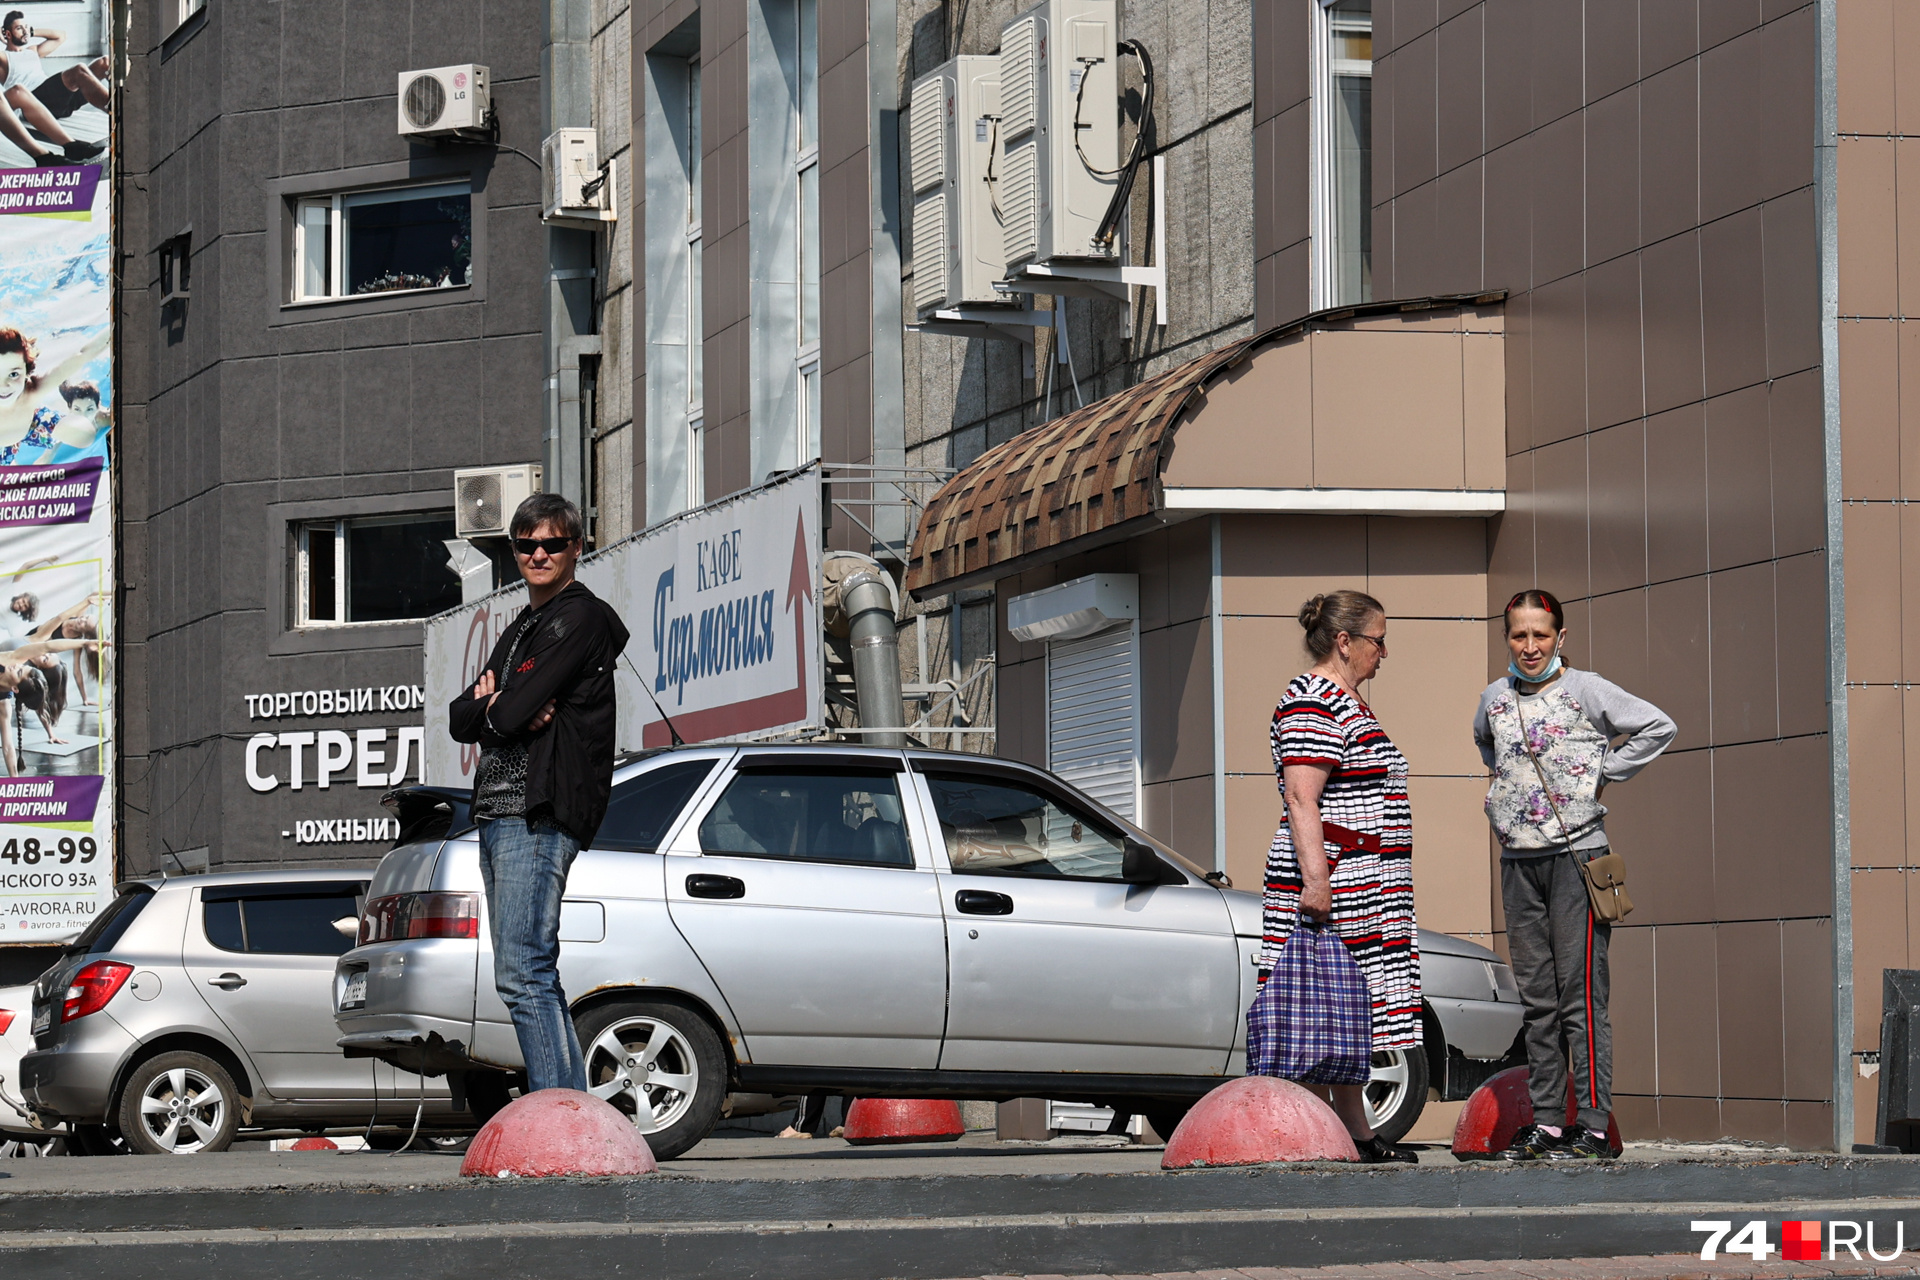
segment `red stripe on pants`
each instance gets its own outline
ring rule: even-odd
[[[1593,916],[1590,911],[1587,918],[1585,986],[1586,1016],[1586,1026],[1588,1042],[1589,1090],[1589,1108],[1597,1110],[1597,1082],[1594,1052],[1594,1011],[1591,992]]]

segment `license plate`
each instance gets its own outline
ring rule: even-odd
[[[36,1012],[32,1020],[31,1029],[32,1034],[37,1035],[48,1030],[51,1024],[52,1014],[52,1005],[48,1004]]]
[[[348,976],[341,999],[340,1007],[344,1009],[364,1007],[366,997],[366,971],[359,971]]]

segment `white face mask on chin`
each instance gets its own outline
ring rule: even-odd
[[[1510,675],[1519,682],[1541,684],[1551,680],[1559,674],[1562,668],[1561,656],[1556,652],[1546,668],[1537,676],[1529,676],[1518,667],[1516,662],[1510,661],[1509,668]]]

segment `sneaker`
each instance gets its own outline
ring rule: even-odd
[[[1555,1158],[1554,1153],[1561,1149],[1567,1141],[1564,1136],[1556,1136],[1548,1133],[1537,1124],[1530,1124],[1518,1130],[1508,1148],[1501,1153],[1501,1158],[1511,1162],[1531,1161]]]
[[[1548,1158],[1555,1160],[1612,1160],[1615,1156],[1605,1135],[1581,1128],[1578,1132],[1551,1151]]]
[[[1390,1163],[1415,1164],[1419,1161],[1417,1152],[1388,1141],[1376,1134],[1365,1140],[1356,1140],[1355,1145],[1363,1164]]]
[[[105,143],[89,142],[77,140],[65,144],[63,149],[65,157],[69,162],[81,162],[94,159],[102,154],[106,149]]]
[[[33,162],[36,167],[57,167],[66,166],[71,163],[68,159],[56,152],[42,152],[35,156]]]

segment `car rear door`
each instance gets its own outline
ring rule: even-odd
[[[1241,1016],[1238,949],[1226,903],[1217,888],[1185,876],[1179,884],[1129,885],[1119,879],[1126,838],[1122,828],[1083,799],[1035,774],[1004,768],[922,760],[915,762],[926,805],[941,832],[948,866],[939,876],[950,941],[949,1019],[939,1066],[944,1070],[1041,1071],[1207,1075],[1224,1073]]]
[[[747,751],[674,839],[666,854],[666,890],[671,918],[707,968],[734,1013],[755,1064],[931,1069],[939,1058],[946,994],[945,930],[930,851],[916,846],[906,806],[908,785],[899,755],[787,751]]]
[[[334,927],[343,918],[357,923],[368,882],[362,878],[199,887],[183,946],[183,964],[196,990],[248,1053],[261,1078],[254,1083],[280,1101],[372,1098],[374,1077],[371,1059],[347,1059],[336,1044],[339,1033],[332,1016],[332,983],[336,958],[352,946],[353,938]]]

